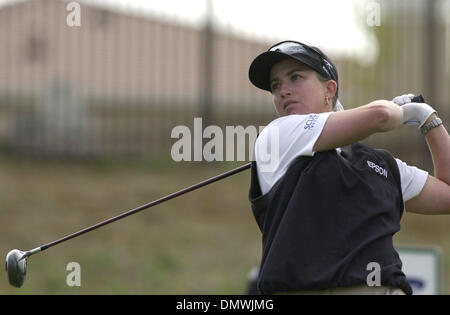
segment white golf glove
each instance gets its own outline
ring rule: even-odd
[[[425,103],[409,103],[401,106],[403,110],[403,124],[408,125],[419,125],[418,129],[423,126],[428,119],[433,113],[437,113],[432,107]]]
[[[415,95],[413,94],[403,94],[405,95],[397,96],[391,101],[394,103],[400,106],[405,105],[403,104],[411,103],[411,102]]]
[[[411,101],[414,97],[414,94],[403,94],[405,95],[397,96],[391,101],[402,107],[403,111],[403,124],[408,125],[418,125],[419,130],[433,113],[437,113],[432,107],[425,103],[411,103]]]

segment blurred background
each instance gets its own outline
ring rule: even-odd
[[[376,99],[389,99],[405,93],[423,94],[449,128],[450,66],[450,0],[346,0],[342,1],[258,0],[180,0],[118,1],[2,0],[0,5],[0,255],[4,258],[10,249],[31,249],[235,167],[245,162],[173,162],[171,149],[176,140],[170,137],[174,126],[184,125],[193,130],[194,116],[203,118],[203,126],[265,126],[276,117],[270,94],[254,88],[248,80],[248,68],[254,57],[278,41],[290,39],[320,47],[335,63],[339,72],[340,102],[347,108],[357,107]],[[33,256],[29,261],[27,278],[21,290],[9,286],[4,274],[0,274],[0,294],[240,294],[246,292],[248,274],[259,262],[261,251],[260,233],[253,219],[248,200],[249,175],[246,171]],[[442,293],[450,293],[450,216],[423,216],[405,213],[401,231],[393,238],[398,246],[423,245],[439,247],[442,254]],[[368,145],[386,149],[405,162],[433,173],[433,165],[425,140],[412,125],[391,132],[372,136],[365,141]],[[81,265],[81,287],[67,286],[67,264],[73,261]]]

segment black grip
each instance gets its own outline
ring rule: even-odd
[[[415,96],[414,96],[411,101],[413,103],[425,103],[425,100],[422,94],[420,94]]]

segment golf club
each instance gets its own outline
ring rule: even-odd
[[[146,209],[189,192],[245,170],[251,168],[251,162],[234,169],[213,177],[191,186],[183,189],[151,202],[96,224],[64,237],[49,243],[25,252],[17,249],[11,250],[6,257],[6,272],[9,283],[13,286],[17,287],[21,287],[26,277],[27,265],[27,258],[36,253],[41,252],[51,247],[91,231]]]

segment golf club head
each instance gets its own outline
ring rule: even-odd
[[[6,257],[6,272],[9,283],[13,286],[18,287],[18,288],[22,286],[26,276],[27,260],[26,256],[24,258],[25,252],[15,249],[9,252]]]

